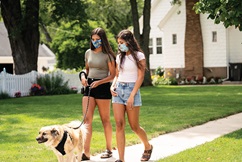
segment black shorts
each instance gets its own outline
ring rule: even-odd
[[[109,83],[105,83],[100,85],[95,88],[92,88],[90,92],[90,96],[95,98],[96,99],[111,99],[112,96],[110,90],[111,83],[107,82]],[[88,78],[88,84],[89,86],[92,82],[100,80],[101,79],[96,79]],[[89,87],[88,85],[85,89],[84,94],[84,96],[88,96],[89,91]]]

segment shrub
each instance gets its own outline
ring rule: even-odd
[[[13,95],[17,98],[21,97],[21,92],[19,91],[17,92]]]
[[[53,73],[51,74],[46,74],[37,78],[37,84],[42,86],[43,87],[45,94],[47,95],[66,94],[74,93],[78,92],[68,87],[68,81],[65,82],[63,76],[59,74],[55,75]]]
[[[164,69],[159,66],[155,71],[155,75],[163,76],[164,72]]]
[[[10,98],[9,94],[5,92],[0,92],[0,99],[6,99]]]
[[[39,84],[33,84],[31,87],[30,91],[30,95],[32,96],[39,95],[44,95],[45,94],[45,90],[43,86],[42,88]]]
[[[154,86],[159,85],[177,85],[178,83],[176,79],[172,77],[168,78],[164,78],[164,76],[154,75],[152,77],[152,83]]]

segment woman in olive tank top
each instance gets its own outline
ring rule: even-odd
[[[86,139],[84,143],[84,152],[82,156],[82,161],[90,159],[90,147],[92,136],[92,125],[94,110],[97,105],[98,109],[104,130],[105,137],[106,141],[106,151],[102,154],[101,158],[108,158],[112,156],[112,126],[110,120],[110,112],[111,98],[112,96],[110,90],[110,83],[113,79],[115,75],[115,56],[108,41],[105,31],[101,28],[97,28],[92,31],[91,36],[90,45],[90,49],[87,50],[85,54],[85,66],[87,78],[82,74],[81,79],[82,84],[85,88],[84,95],[82,100],[83,114],[85,114],[87,107],[87,103],[89,103],[88,108],[88,109],[84,123],[88,125],[88,133]],[[89,102],[88,102],[89,89],[91,86],[90,95]]]

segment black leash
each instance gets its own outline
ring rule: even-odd
[[[85,119],[87,114],[89,105],[90,97],[91,88],[89,85],[88,95],[88,99],[86,109],[86,111],[84,115],[83,119],[81,123],[78,127],[73,128],[73,129],[77,129],[81,127],[84,122]]]
[[[91,88],[89,85],[88,89],[89,87],[88,94],[88,99],[86,109],[86,111],[84,115],[83,119],[81,123],[78,127],[73,128],[73,129],[77,129],[81,127],[84,122],[85,119],[87,114],[89,105],[90,97]],[[87,78],[87,74],[83,71],[79,73],[79,78],[81,82],[81,75],[84,74],[85,76],[85,78]]]

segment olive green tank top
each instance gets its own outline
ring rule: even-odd
[[[114,59],[110,54],[106,54],[102,52],[96,53],[95,54],[92,50],[88,49],[85,54],[85,62],[88,64],[89,70],[88,78],[102,79],[108,76],[109,75],[109,71],[108,62],[114,61]]]

